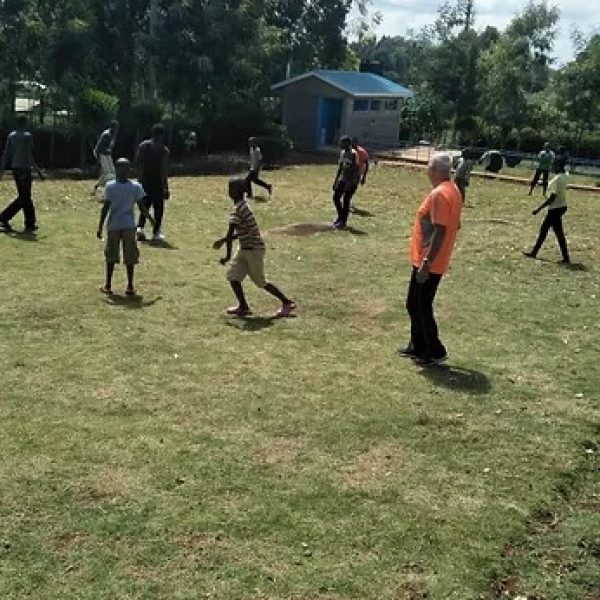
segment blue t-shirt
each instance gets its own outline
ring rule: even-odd
[[[136,227],[134,208],[138,201],[142,199],[146,196],[144,189],[139,183],[128,180],[124,182],[114,181],[109,182],[106,186],[106,202],[110,205],[107,228],[110,231],[126,229],[135,229]]]

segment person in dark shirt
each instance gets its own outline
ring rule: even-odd
[[[165,203],[171,196],[168,184],[167,169],[170,152],[165,143],[165,127],[159,123],[152,126],[152,137],[144,141],[139,145],[136,157],[136,165],[138,173],[138,178],[146,194],[144,202],[148,211],[152,208],[155,222],[153,229],[153,241],[164,241],[165,237],[162,231]],[[139,241],[146,241],[146,236],[144,230],[146,218],[142,212],[138,223],[137,236]]]
[[[27,119],[21,115],[17,120],[17,127],[8,137],[0,163],[0,180],[6,168],[12,170],[17,190],[17,198],[4,209],[0,216],[0,231],[12,231],[10,221],[21,209],[24,214],[25,232],[35,232],[37,228],[36,213],[32,198],[32,168],[36,170],[41,180],[45,178],[33,157],[33,136],[27,129]]]
[[[339,162],[339,166],[333,186],[333,200],[338,215],[334,225],[337,229],[346,229],[352,199],[358,187],[360,178],[360,172],[359,159],[356,150],[353,149],[351,137],[343,136],[340,140],[340,144],[341,152]]]

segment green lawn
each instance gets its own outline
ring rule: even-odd
[[[99,206],[88,197],[89,183],[49,182],[36,185],[41,228],[37,239],[0,235],[1,333],[0,597],[4,599],[205,599],[383,600],[511,598],[520,594],[546,600],[598,600],[600,587],[599,370],[597,196],[572,192],[566,226],[576,270],[561,268],[555,240],[551,237],[537,262],[520,256],[533,241],[540,221],[529,214],[538,199],[527,198],[524,186],[474,180],[451,275],[442,282],[437,307],[442,334],[451,355],[451,369],[423,370],[395,356],[395,348],[407,341],[408,322],[403,307],[408,274],[407,245],[414,212],[428,187],[424,173],[380,166],[355,203],[373,216],[354,216],[352,224],[365,235],[327,231],[311,235],[286,235],[280,228],[297,223],[326,223],[333,217],[329,193],[334,167],[289,168],[265,175],[276,184],[275,200],[254,205],[268,242],[268,273],[299,304],[299,318],[283,321],[268,319],[278,305],[249,283],[246,290],[257,317],[246,321],[227,321],[222,310],[234,302],[211,243],[225,232],[229,206],[224,177],[174,179],[165,227],[172,249],[144,246],[137,280],[141,301],[109,300],[97,292],[103,276],[102,243],[94,238]],[[114,287],[122,294],[125,273],[118,269]],[[0,183],[1,198],[12,195],[12,182]]]

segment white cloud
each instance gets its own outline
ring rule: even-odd
[[[437,15],[437,9],[443,0],[373,0],[373,10],[380,11],[384,20],[377,30],[380,35],[403,35],[410,29],[416,30],[433,22]],[[573,56],[573,49],[570,39],[571,30],[576,27],[587,33],[600,30],[600,16],[596,17],[590,8],[591,0],[557,0],[553,3],[559,8],[561,15],[558,34],[554,50],[554,54],[559,64],[569,61]],[[488,24],[502,29],[507,25],[516,13],[522,10],[526,4],[526,0],[476,0],[476,29],[484,29]]]

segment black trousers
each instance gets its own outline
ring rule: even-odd
[[[530,185],[530,193],[532,192],[538,183],[541,176],[542,180],[542,185],[543,193],[545,196],[548,186],[549,174],[549,170],[544,170],[536,169],[534,176]]]
[[[348,220],[352,199],[357,189],[357,186],[348,186],[345,182],[340,182],[334,191],[333,200],[336,210],[338,214],[337,223],[346,226]]]
[[[251,199],[253,195],[252,188],[253,183],[265,189],[270,190],[270,185],[264,181],[259,178],[260,170],[255,170],[251,169],[248,174],[246,178],[247,186],[247,196]]]
[[[456,180],[455,178],[455,183],[461,194],[462,199],[463,203],[466,201],[466,191],[469,184],[464,180],[459,178],[457,178]]]
[[[567,211],[567,207],[560,208],[549,210],[541,226],[538,238],[532,250],[532,255],[537,255],[545,241],[550,230],[553,229],[559,244],[563,259],[563,260],[568,262],[570,259],[562,221],[562,218]]]
[[[446,349],[440,339],[437,324],[434,316],[433,305],[442,276],[435,274],[430,274],[426,282],[419,284],[416,279],[417,270],[414,266],[409,286],[406,306],[411,322],[411,336],[410,347],[417,356],[424,358],[441,358],[447,355]]]
[[[160,233],[164,216],[165,205],[164,194],[164,190],[159,190],[157,189],[148,191],[144,203],[148,211],[152,210],[155,221],[155,224],[153,228],[153,235],[156,235]],[[140,215],[138,223],[138,227],[143,229],[146,223],[146,219],[145,215],[141,214]]]
[[[13,202],[8,205],[0,215],[0,222],[9,223],[18,212],[22,210],[24,215],[25,228],[32,228],[36,226],[36,213],[32,198],[32,175],[30,169],[13,169],[13,175],[17,190],[17,197]]]

